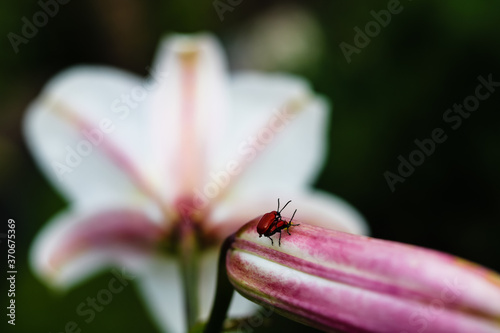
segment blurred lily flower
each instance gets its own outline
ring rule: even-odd
[[[493,272],[453,256],[424,248],[326,229],[299,221],[300,226],[290,228],[291,236],[284,232],[281,246],[272,246],[268,239],[259,238],[256,229],[259,218],[243,226],[236,234],[226,256],[226,269],[231,282],[240,294],[292,319],[326,331],[359,332],[431,333],[489,333],[500,332],[500,276]]]
[[[197,320],[207,318],[215,287],[217,245],[245,222],[274,206],[277,197],[295,200],[300,211],[296,218],[309,218],[324,226],[354,233],[366,233],[366,226],[357,212],[336,196],[309,189],[323,162],[326,141],[327,103],[313,93],[308,84],[300,78],[284,75],[266,75],[250,72],[228,75],[223,54],[217,41],[208,34],[174,35],[162,41],[150,77],[145,79],[111,68],[92,66],[82,66],[70,69],[53,78],[29,108],[25,121],[25,134],[29,148],[46,176],[70,203],[69,207],[54,217],[37,236],[31,249],[31,264],[37,274],[55,287],[68,288],[107,267],[123,267],[132,275],[153,315],[166,332],[183,332]],[[246,315],[256,306],[241,297],[233,302],[230,313],[236,316]]]
[[[297,73],[302,72],[315,73],[322,70],[321,61],[324,57],[326,46],[326,39],[317,18],[309,11],[300,5],[287,3],[274,6],[262,13],[235,32],[232,36],[229,51],[231,62],[236,68],[255,68],[267,71],[280,70]]]

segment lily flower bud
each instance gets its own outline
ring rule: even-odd
[[[280,247],[275,241],[273,246],[268,238],[258,238],[257,227],[259,219],[255,219],[243,226],[236,234],[226,257],[226,268],[229,279],[239,293],[251,300],[264,305],[291,319],[326,331],[418,333],[489,333],[500,332],[500,277],[496,273],[451,255],[410,245],[331,230],[307,224],[300,220],[300,226],[290,227],[290,235],[283,230]]]

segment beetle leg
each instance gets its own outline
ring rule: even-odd
[[[269,236],[265,236],[271,240],[271,241],[273,247],[273,239]]]
[[[293,225],[291,223],[297,210],[298,209],[296,209],[293,214],[292,217],[288,223],[289,225]]]
[[[280,247],[281,237],[281,230],[278,232],[280,233],[279,240],[279,245]]]
[[[293,214],[291,219],[289,221],[287,225],[286,230],[289,235],[292,235],[289,232],[289,227],[292,226],[297,226],[301,224],[293,224],[291,223],[294,217],[297,210],[295,210]]]

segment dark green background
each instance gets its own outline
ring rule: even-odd
[[[375,237],[419,245],[452,253],[499,271],[500,199],[500,88],[454,131],[442,121],[444,111],[474,92],[479,74],[500,81],[500,1],[477,0],[401,1],[404,8],[359,54],[354,54],[348,65],[339,47],[340,42],[353,43],[355,25],[361,27],[373,19],[368,13],[386,8],[388,1],[342,1],[328,0],[302,4],[315,15],[326,38],[326,48],[322,60],[314,66],[315,70],[303,69],[296,72],[311,80],[315,89],[329,98],[334,104],[328,161],[316,185],[348,200],[366,216]],[[2,232],[9,217],[17,221],[17,326],[11,332],[61,332],[68,321],[76,320],[84,332],[154,332],[155,328],[132,285],[126,288],[88,325],[75,312],[77,305],[107,285],[110,274],[101,275],[63,295],[54,294],[32,275],[27,262],[27,251],[35,234],[48,219],[67,204],[51,187],[34,164],[23,142],[20,127],[25,108],[51,76],[72,65],[82,63],[107,64],[144,75],[146,66],[150,65],[159,39],[166,32],[213,31],[226,44],[233,32],[277,3],[291,3],[286,1],[242,1],[221,23],[210,1],[204,1],[74,0],[61,7],[59,13],[26,45],[21,45],[19,54],[15,54],[7,38],[7,32],[20,32],[23,15],[29,18],[41,8],[34,2],[3,1],[0,5],[0,33],[2,37],[0,59],[0,185]],[[392,193],[383,177],[385,170],[396,171],[399,154],[406,156],[415,149],[414,140],[428,138],[435,127],[443,127],[449,137],[411,176]],[[296,324],[272,316],[272,325],[259,331],[300,331]],[[4,240],[1,245],[2,253],[7,253]]]

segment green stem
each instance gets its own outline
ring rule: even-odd
[[[223,243],[220,254],[218,264],[218,270],[216,294],[210,317],[203,333],[221,333],[223,325],[232,297],[234,289],[227,276],[226,269],[226,256],[234,240],[234,235],[230,235]]]
[[[181,271],[183,280],[184,298],[186,302],[185,306],[186,308],[188,329],[191,329],[195,324],[198,317],[198,266],[199,262],[196,236],[194,227],[190,220],[186,219],[181,223],[180,232],[180,241],[179,246]]]

